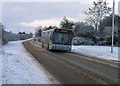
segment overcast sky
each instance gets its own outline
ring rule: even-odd
[[[71,0],[71,2],[67,0],[58,0],[57,2],[54,0],[47,0],[43,2],[44,1],[39,2],[38,0],[34,0],[34,3],[33,0],[18,0],[18,2],[15,2],[15,0],[4,0],[4,2],[2,2],[2,10],[0,8],[0,11],[2,11],[2,23],[5,25],[6,30],[14,32],[22,31],[29,32],[34,32],[36,27],[40,25],[42,26],[46,26],[53,25],[59,26],[60,21],[62,20],[65,15],[69,20],[74,21],[83,21],[85,18],[84,11],[88,10],[88,8],[92,6],[92,2],[97,0],[74,0],[74,2]],[[117,12],[118,7],[117,5],[119,0],[116,0],[116,13],[119,13]],[[112,7],[112,0],[106,0],[110,3],[109,6]]]

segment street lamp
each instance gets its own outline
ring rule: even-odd
[[[113,5],[112,18],[112,44],[111,49],[111,53],[113,53],[114,40],[114,17],[115,5],[115,0],[113,0]]]

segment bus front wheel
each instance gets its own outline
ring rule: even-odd
[[[47,50],[49,50],[49,43],[47,46]]]
[[[42,42],[42,48],[44,48],[44,44]]]

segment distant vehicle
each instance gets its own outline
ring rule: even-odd
[[[41,40],[42,44],[42,47],[45,47],[49,50],[54,50],[67,51],[71,51],[72,40],[73,36],[73,31],[72,30],[57,28],[48,30],[42,32]]]

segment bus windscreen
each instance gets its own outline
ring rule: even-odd
[[[52,40],[54,44],[58,44],[71,45],[71,41],[72,41],[73,34],[67,32],[63,32],[59,31],[61,32],[54,32],[53,35],[53,40]]]

